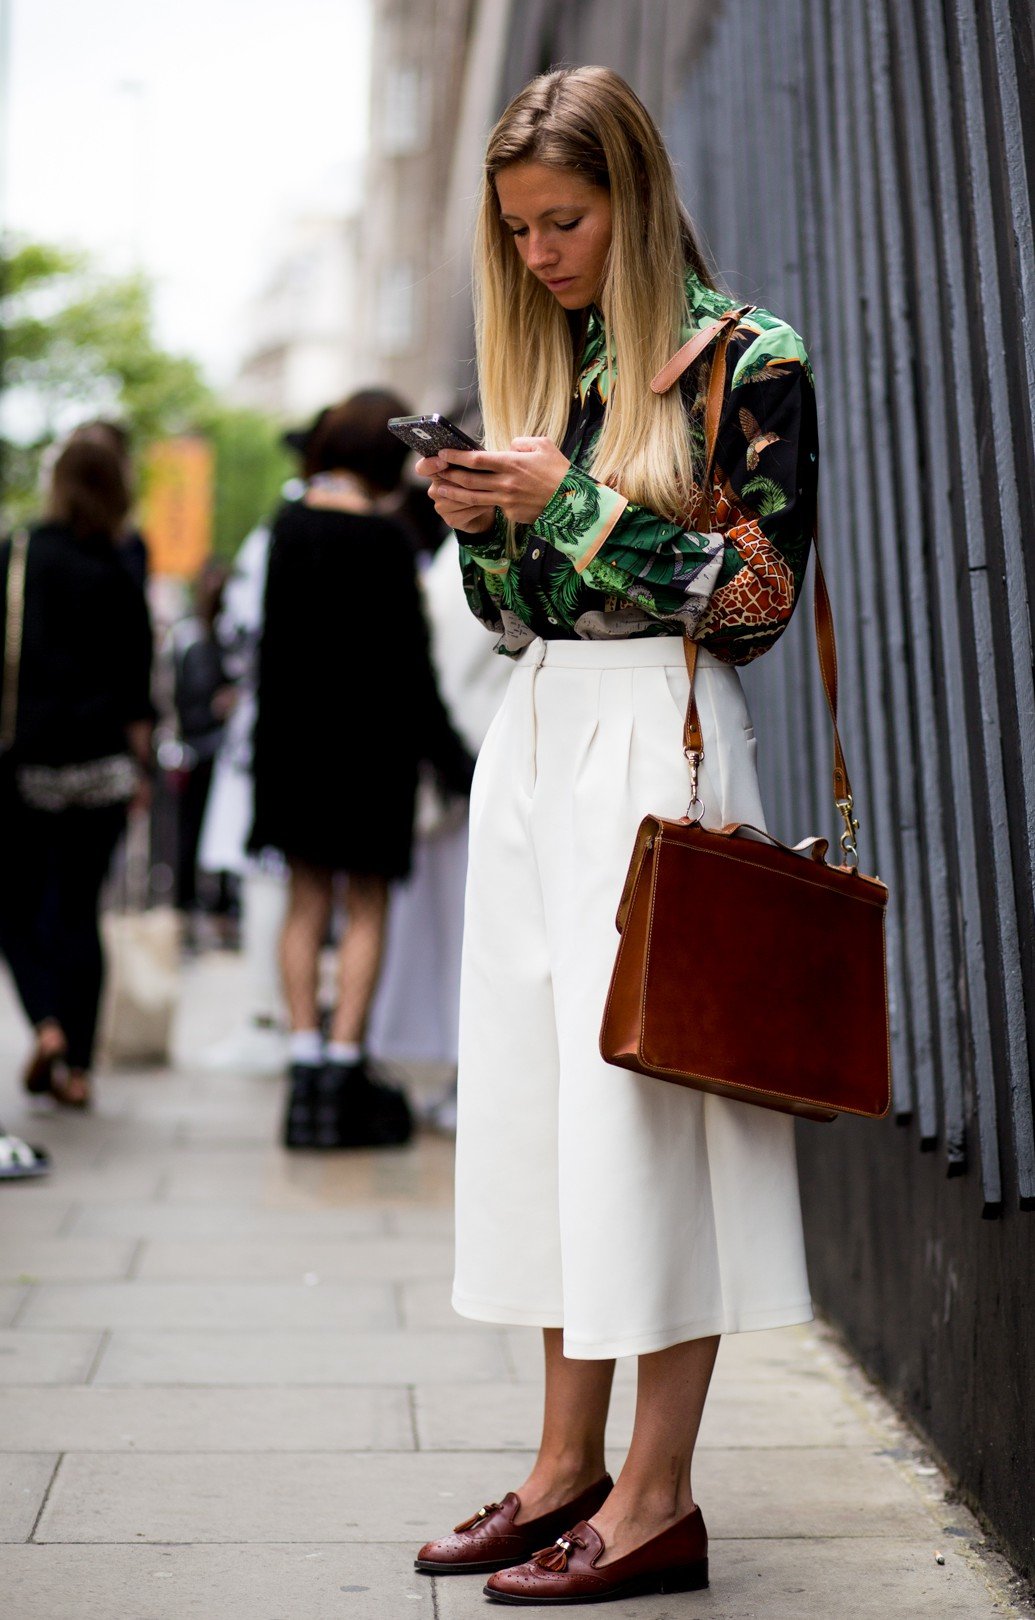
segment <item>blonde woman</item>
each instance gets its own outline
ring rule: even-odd
[[[555,70],[533,81],[509,106],[489,139],[475,257],[480,384],[488,450],[444,453],[420,463],[438,512],[458,531],[469,605],[515,659],[515,671],[479,758],[473,794],[461,1012],[454,1308],[477,1321],[541,1327],[545,1351],[545,1411],[538,1456],[527,1479],[447,1537],[422,1547],[416,1567],[432,1573],[491,1572],[485,1594],[504,1602],[582,1602],[707,1585],[707,1536],[691,1487],[691,1460],[720,1335],[810,1319],[791,1119],[772,1112],[681,1089],[603,1063],[598,1028],[617,941],[614,918],[635,831],[643,814],[682,815],[689,791],[680,738],[688,686],[680,637],[700,643],[697,691],[707,754],[701,793],[709,822],[762,822],[750,721],[735,668],[771,647],[795,608],[809,549],[816,490],[816,418],[812,376],[800,338],[785,322],[758,308],[734,323],[705,525],[693,526],[711,350],[669,387],[658,373],[687,340],[734,306],[711,280],[656,126],[627,84],[606,68]],[[637,1406],[631,1449],[613,1487],[604,1470],[604,1436],[615,1357],[638,1356]],[[707,915],[698,917],[701,976],[737,973],[737,963],[709,959]]]

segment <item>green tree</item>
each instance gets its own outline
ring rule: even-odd
[[[154,440],[184,432],[202,432],[212,439],[216,453],[215,550],[229,554],[256,520],[268,511],[291,464],[280,444],[276,425],[261,414],[228,406],[208,387],[196,362],[164,351],[153,337],[152,288],[142,275],[112,276],[98,271],[85,256],[42,243],[25,241],[0,258],[0,383],[6,396],[5,433],[0,442],[0,489],[4,524],[24,519],[38,507],[39,462],[47,447],[77,421],[93,416],[115,416],[127,426],[139,457]]]
[[[254,411],[212,403],[198,424],[215,446],[215,503],[212,547],[217,554],[230,557],[251,528],[276,507],[282,485],[293,474],[295,464],[280,442],[280,428],[269,418]]]

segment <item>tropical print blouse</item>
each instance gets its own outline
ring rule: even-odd
[[[493,531],[458,535],[465,590],[473,613],[489,628],[502,634],[499,651],[516,655],[532,638],[589,639],[687,633],[726,663],[747,663],[771,647],[789,621],[803,582],[814,521],[817,474],[817,429],[814,380],[801,338],[788,324],[758,307],[736,325],[726,353],[726,386],[713,466],[710,533],[679,524],[637,505],[593,478],[590,469],[603,423],[609,382],[603,320],[596,308],[589,310],[563,451],[572,465],[537,521],[517,527],[515,555],[507,556],[506,526],[499,511]],[[697,462],[703,461],[704,405],[712,357],[711,345],[680,381]],[[732,299],[705,286],[692,272],[687,274],[688,321],[682,341],[734,306]]]

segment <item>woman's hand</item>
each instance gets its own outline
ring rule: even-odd
[[[493,526],[495,515],[495,502],[487,505],[483,496],[476,502],[469,491],[462,490],[439,476],[449,468],[441,455],[420,459],[414,468],[418,476],[431,480],[427,492],[438,514],[451,529],[471,533],[484,532]]]
[[[472,502],[480,492],[484,501],[487,496],[514,522],[528,524],[538,518],[568,471],[570,462],[550,439],[522,437],[513,441],[510,450],[501,452],[444,450],[418,464],[418,469],[434,479],[430,490],[439,492],[439,497],[455,503]],[[436,508],[442,510],[433,492]]]

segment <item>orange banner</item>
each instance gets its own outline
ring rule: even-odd
[[[141,510],[142,528],[149,547],[150,569],[153,574],[192,580],[211,551],[213,515],[214,451],[208,441],[198,437],[186,436],[155,442],[145,455],[144,493]]]

